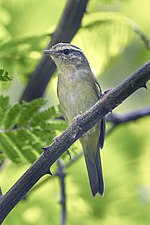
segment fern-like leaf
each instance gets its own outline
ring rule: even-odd
[[[17,123],[18,120],[22,111],[22,108],[20,104],[18,103],[14,104],[7,112],[4,120],[4,128],[7,129],[13,128]]]
[[[1,156],[0,161],[4,159],[6,156],[12,161],[16,163],[27,163],[25,162],[33,163],[42,152],[41,147],[49,145],[57,134],[66,128],[66,122],[55,119],[56,117],[60,116],[60,111],[58,107],[57,108],[51,107],[47,109],[41,109],[46,102],[41,98],[35,100],[29,103],[24,102],[20,104],[21,103],[15,103],[12,107],[9,103],[9,97],[0,96],[1,119],[0,128],[0,148],[3,153]]]
[[[8,81],[12,81],[13,78],[10,76],[9,75],[8,71],[4,70],[5,69],[0,69],[0,81],[4,81],[4,82]]]
[[[57,108],[52,106],[52,107],[49,108],[43,111],[39,112],[33,116],[31,123],[32,126],[35,126],[37,124],[41,124],[48,120],[56,119],[59,115],[60,117],[60,110],[59,110],[57,106]]]
[[[32,119],[32,118],[45,103],[45,101],[41,98],[34,100],[29,103],[23,102],[22,113],[21,113],[19,118],[18,119],[18,126],[20,127],[24,127],[25,125],[29,125],[29,124]]]
[[[9,107],[9,97],[8,96],[4,97],[5,96],[0,96],[0,119],[1,117],[0,122],[0,127],[2,127],[4,122],[7,111]]]
[[[9,105],[9,97],[7,96],[2,96],[1,94],[0,99],[0,107],[2,111],[8,110],[7,109]]]
[[[18,130],[13,130],[11,131],[10,131],[6,133],[9,138],[11,141],[17,148],[22,156],[23,159],[25,159],[21,161],[23,162],[27,160],[29,163],[33,163],[36,160],[39,155],[33,148],[32,145],[32,143],[31,138],[29,142],[24,135],[26,131]],[[40,149],[40,146],[37,147]]]
[[[19,150],[16,145],[15,146],[13,142],[12,142],[7,134],[7,132],[5,133],[0,133],[0,149],[5,152],[5,153],[13,162],[18,163],[22,161],[22,158]]]

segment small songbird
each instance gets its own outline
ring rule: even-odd
[[[66,43],[60,43],[55,45],[49,50],[44,50],[43,53],[51,56],[55,63],[57,67],[58,71],[58,79],[57,92],[60,103],[61,109],[66,121],[70,124],[72,123],[74,118],[86,111],[91,107],[98,101],[102,94],[100,86],[96,78],[93,74],[87,59],[81,49],[73,45]],[[105,118],[100,121],[91,129],[79,139],[82,146],[85,158],[91,189],[93,196],[94,196],[98,193],[103,196],[104,192],[104,184],[100,156],[100,152],[99,148],[103,148],[104,141],[105,135]]]

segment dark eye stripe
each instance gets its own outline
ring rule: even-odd
[[[64,53],[65,55],[69,55],[69,53],[75,52],[79,53],[83,55],[82,51],[79,49],[80,50],[76,49],[72,49],[66,48],[67,49],[59,50],[57,51],[60,53]]]
[[[59,53],[65,53],[63,54],[67,55],[72,52],[72,49],[66,49],[68,48],[62,50],[58,50]]]

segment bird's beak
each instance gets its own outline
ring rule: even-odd
[[[43,50],[43,53],[46,55],[55,56],[56,54],[56,52],[55,51],[50,49],[51,50]]]

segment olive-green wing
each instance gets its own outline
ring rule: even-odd
[[[97,80],[93,73],[91,72],[92,73],[87,73],[88,78],[90,82],[93,86],[93,87],[95,90],[98,96],[98,99],[100,99],[102,92],[100,85]],[[105,136],[106,128],[106,124],[105,117],[103,118],[102,119],[100,123],[100,132],[99,143],[99,147],[102,149],[104,145]]]

